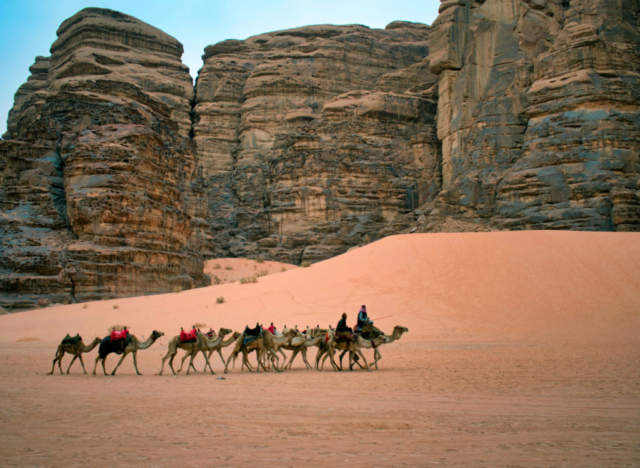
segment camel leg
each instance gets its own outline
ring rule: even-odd
[[[84,374],[87,374],[82,357],[81,353],[78,357],[80,361]]]
[[[329,354],[330,361],[335,372],[336,371],[340,371],[343,369],[339,368],[338,369],[337,363],[336,365],[334,357],[335,351],[335,347],[330,345],[329,348],[328,354]]]
[[[135,368],[137,375],[142,375],[139,371],[137,367],[137,351],[133,351],[132,353],[133,357],[134,368]]]
[[[227,362],[225,362],[225,369],[224,373],[227,374],[229,372],[228,369],[228,365],[231,360],[234,356],[234,352],[232,352],[227,360]]]
[[[206,364],[203,372],[206,371],[207,366],[208,366],[210,370],[212,375],[214,375],[215,374],[211,366],[209,358],[204,350],[202,350],[202,353],[205,359]]]
[[[227,363],[226,363],[224,358],[222,354],[220,349],[217,350],[217,351],[221,359],[224,366],[225,366],[225,370],[224,373],[227,373]]]
[[[169,366],[170,366],[172,370],[174,375],[175,375],[175,371],[173,368],[172,363],[176,353],[172,353],[170,349],[167,354],[163,357],[162,362],[161,371],[160,369],[159,375],[163,375],[163,371],[165,363],[166,360],[170,358]]]
[[[377,371],[378,369],[378,362],[381,358],[381,355],[378,349],[376,348],[374,351],[374,364]]]
[[[96,370],[99,359],[100,361],[100,357],[99,354],[97,358],[96,356],[95,363],[93,373],[93,375],[96,375]]]
[[[105,368],[106,360],[106,355],[105,358],[101,360],[102,365],[104,374],[105,376],[108,375],[106,371],[106,366]]]
[[[363,353],[359,350],[355,351],[355,353],[360,357],[361,357],[365,365],[365,368],[369,373],[371,370],[368,365],[367,361]]]
[[[298,350],[293,349],[292,355],[288,363],[288,364],[285,365],[285,370],[288,369],[290,369],[294,360],[298,353]]]
[[[203,350],[202,349],[202,354],[205,359],[205,366],[203,370],[203,372],[205,372],[208,366],[211,373],[213,375],[215,374],[211,366],[210,362],[210,358],[211,354],[210,353],[207,357],[207,353]]]
[[[181,365],[177,373],[179,373],[182,371],[184,364],[185,360],[192,354],[188,351],[186,351],[186,352],[183,356],[181,361]]]
[[[345,350],[341,353],[340,358],[340,368],[342,371],[343,367],[343,358],[347,352],[347,350]],[[351,360],[351,355],[350,358]]]
[[[306,355],[306,348],[303,347],[301,351],[303,360],[306,366],[307,370],[311,370],[312,368],[310,364],[308,363]]]
[[[72,365],[78,357],[79,356],[74,356],[70,363],[66,372],[66,374],[69,374],[70,370],[70,369]]]
[[[64,350],[59,346],[55,356],[53,360],[51,372],[46,375],[51,375],[54,373],[55,367],[56,362],[59,362],[64,354]],[[60,367],[60,371],[62,375],[62,371]]]
[[[127,353],[125,349],[121,358],[115,368],[112,372],[111,375],[114,376],[117,370],[124,360],[128,353]],[[137,373],[137,368],[136,371]],[[104,364],[103,365],[104,367]]]

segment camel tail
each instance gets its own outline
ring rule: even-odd
[[[59,345],[57,348],[54,358],[55,359],[56,359],[60,356],[62,349],[62,345]]]

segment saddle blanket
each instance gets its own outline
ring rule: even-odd
[[[62,340],[62,344],[65,345],[78,346],[82,339],[79,335],[79,334],[73,337],[72,337],[68,335]]]
[[[196,342],[197,332],[196,328],[191,330],[187,332],[183,331],[180,332],[180,338],[181,342]]]
[[[111,342],[117,341],[124,340],[128,337],[130,331],[126,330],[120,331],[115,330],[111,332]]]

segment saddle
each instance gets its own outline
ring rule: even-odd
[[[191,343],[196,342],[197,338],[197,329],[193,329],[186,332],[183,330],[181,330],[180,335],[180,341],[183,343]]]
[[[261,331],[259,335],[249,335],[245,333],[243,343],[245,345],[254,341],[258,338],[262,336],[262,332]]]
[[[354,333],[352,332],[346,331],[348,332],[336,332],[335,339],[337,343],[346,342],[350,342],[355,341],[356,337]]]
[[[82,340],[82,339],[79,334],[75,335],[77,336],[71,337],[68,333],[64,339],[63,337],[62,344],[62,345],[77,346],[79,345]]]
[[[111,333],[111,342],[122,341],[120,340],[125,340],[127,339],[129,335],[129,331],[125,329],[125,330],[121,331],[113,330]]]

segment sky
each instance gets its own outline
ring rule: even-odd
[[[113,9],[133,16],[177,38],[184,46],[183,62],[189,67],[193,79],[202,65],[201,55],[206,46],[227,39],[241,39],[267,32],[313,24],[362,24],[374,28],[383,28],[392,21],[401,20],[431,24],[436,19],[439,0],[222,0],[113,0],[109,1],[93,0],[0,0],[0,56],[4,65],[0,72],[0,136],[6,131],[7,114],[13,104],[13,97],[16,90],[29,76],[29,69],[37,55],[48,56],[50,47],[56,38],[56,30],[63,21],[85,7],[100,7]]]

